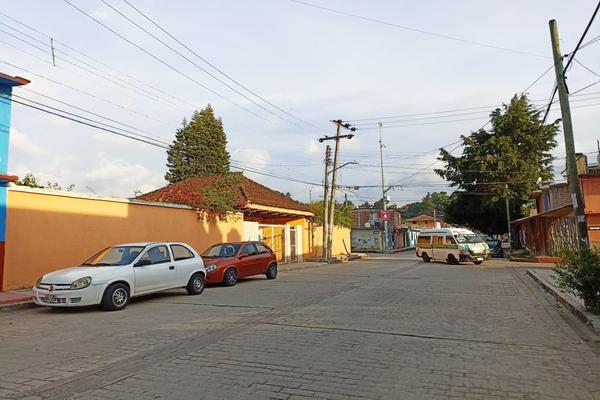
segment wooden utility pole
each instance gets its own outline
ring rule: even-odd
[[[336,140],[334,153],[333,168],[331,171],[332,175],[331,188],[331,193],[329,197],[327,231],[327,243],[326,248],[327,252],[324,254],[325,260],[330,260],[332,253],[332,246],[334,222],[335,208],[336,177],[337,176],[339,147],[339,141],[344,138],[351,139],[354,135],[352,134],[340,135],[341,127],[355,132],[356,129],[349,124],[341,120],[331,120],[336,126],[336,135],[332,137],[324,137],[319,139],[319,143],[328,140]]]
[[[565,143],[568,180],[573,206],[577,221],[578,240],[580,249],[584,249],[588,248],[588,233],[583,200],[576,160],[576,156],[574,143],[572,122],[568,94],[564,77],[564,70],[560,48],[559,38],[557,24],[556,20],[549,21],[556,78],[562,116],[562,121]]]
[[[510,210],[509,195],[509,191],[508,184],[505,184],[505,200],[506,214],[507,222],[508,236],[509,252],[513,251],[512,250],[512,232],[510,218]]]
[[[383,152],[382,131],[382,123],[378,121],[379,129],[379,136],[380,156],[381,178],[382,200],[382,209],[384,213],[387,211],[386,193],[385,186],[384,175]],[[387,252],[388,248],[388,226],[387,215],[383,222],[383,229],[384,233],[383,240],[384,242],[382,247],[383,253]]]
[[[323,255],[323,259],[327,259],[328,237],[328,221],[329,223],[328,214],[328,196],[329,168],[331,161],[331,147],[327,144],[325,155],[325,167],[324,184],[323,207],[323,236],[322,241]]]
[[[335,222],[334,218],[335,214],[335,200],[336,184],[337,168],[339,149],[339,141],[340,137],[341,121],[336,122],[337,129],[336,130],[335,145],[333,165],[332,175],[332,179],[331,192],[329,206],[330,210],[329,211],[328,238],[328,242],[327,249],[328,251],[326,259],[330,260],[333,253],[332,251],[333,233]]]

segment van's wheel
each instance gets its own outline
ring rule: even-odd
[[[124,309],[128,305],[130,301],[130,294],[129,287],[122,283],[115,283],[107,288],[104,293],[102,298],[101,305],[101,309],[108,311],[116,311]]]
[[[478,265],[482,264],[483,261],[474,261],[473,263],[476,265]]]
[[[272,263],[268,268],[266,272],[266,275],[267,279],[275,279],[277,276],[278,271],[277,269],[277,265],[274,263]]]
[[[186,290],[189,295],[198,295],[202,293],[205,287],[204,277],[202,273],[194,273],[190,278],[186,287]]]
[[[236,285],[238,280],[237,272],[234,268],[230,268],[225,272],[224,276],[223,285],[226,286],[232,286]]]
[[[459,262],[453,254],[449,254],[447,260],[448,264],[454,265],[458,265],[459,263]]]
[[[423,251],[421,256],[424,262],[430,262],[431,260],[431,258],[427,255],[428,254],[424,252]]]

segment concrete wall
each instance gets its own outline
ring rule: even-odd
[[[18,187],[11,187],[8,192],[7,232],[3,290],[32,286],[40,275],[59,268],[76,265],[103,248],[115,244],[142,241],[177,241],[186,242],[200,252],[216,242],[241,240],[243,232],[243,219],[241,214],[231,216],[228,221],[208,221],[189,207],[132,201],[127,200]]]

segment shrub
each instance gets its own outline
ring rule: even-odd
[[[566,250],[561,253],[561,261],[557,263],[554,271],[559,287],[568,291],[583,299],[586,309],[596,314],[600,314],[600,250],[596,248],[591,249],[579,250]]]

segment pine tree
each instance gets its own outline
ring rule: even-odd
[[[229,173],[229,154],[226,148],[227,141],[221,118],[216,118],[210,104],[202,110],[194,112],[189,122],[184,119],[182,127],[176,131],[175,140],[167,151],[168,158],[167,163],[168,171],[164,178],[172,184],[194,176],[207,176]]]

